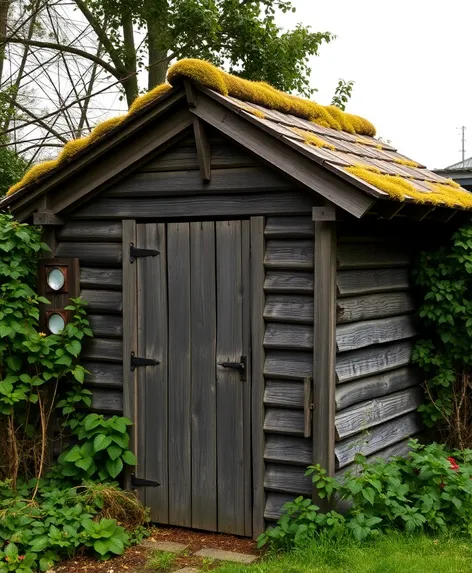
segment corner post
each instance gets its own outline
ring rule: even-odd
[[[314,235],[314,324],[313,389],[313,464],[319,464],[326,469],[329,476],[334,476],[335,468],[335,375],[336,341],[335,335],[336,327],[336,213],[334,204],[325,201],[325,206],[313,208]],[[320,499],[314,486],[313,498],[323,511],[330,510],[330,503],[325,499]]]

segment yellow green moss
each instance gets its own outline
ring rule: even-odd
[[[93,142],[105,135],[120,124],[126,117],[126,115],[123,115],[111,118],[104,121],[99,124],[93,129],[88,137],[89,143]]]
[[[172,89],[172,85],[164,83],[157,86],[148,92],[136,98],[131,105],[128,112],[128,116],[133,115],[150,103],[155,101],[157,99],[163,94]]]
[[[420,165],[416,162],[415,161],[404,158],[396,158],[392,161],[394,161],[394,163],[411,167],[416,168],[420,167]]]
[[[20,182],[14,185],[8,190],[7,195],[10,195],[21,188],[30,183],[37,180],[52,170],[57,166],[57,160],[49,160],[38,164],[29,169]]]
[[[266,115],[261,111],[246,105],[241,105],[241,108],[248,113],[249,113],[261,119],[265,119]]]
[[[319,137],[312,133],[301,129],[296,128],[292,128],[294,132],[295,132],[301,136],[306,144],[315,146],[319,148],[326,148],[335,151],[336,147],[332,144],[323,140]]]

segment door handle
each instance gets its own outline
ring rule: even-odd
[[[246,374],[247,366],[247,356],[241,356],[240,362],[226,362],[218,363],[218,365],[228,369],[234,369],[240,371],[240,381],[247,381],[247,372]]]

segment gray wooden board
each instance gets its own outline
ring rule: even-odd
[[[123,305],[122,296],[121,291],[94,290],[84,289],[81,292],[81,296],[88,304],[86,308],[88,313],[100,313],[121,314]]]
[[[375,320],[368,320],[348,324],[338,325],[336,329],[336,344],[338,352],[350,351],[369,346],[399,340],[411,338],[419,333],[417,322],[414,317],[407,315],[402,316],[397,316]],[[279,341],[282,335],[279,335]]]
[[[308,238],[313,237],[313,227],[312,218],[308,216],[290,217],[285,217],[269,217],[267,220],[264,232],[266,239],[279,238]]]
[[[98,411],[105,413],[111,413],[121,415],[123,411],[123,394],[121,390],[117,389],[116,390],[93,388],[92,390],[92,402],[90,408],[91,410]]]
[[[268,270],[264,282],[264,291],[268,293],[285,293],[290,294],[309,293],[313,292],[313,272],[285,271]]]
[[[379,268],[405,267],[409,265],[411,261],[411,257],[406,250],[397,244],[373,243],[361,243],[359,244],[339,243],[337,251],[338,268],[344,269]]]
[[[217,500],[215,494],[217,487],[216,463],[217,459],[216,440],[216,312],[215,249],[214,223],[210,222],[190,223],[190,278],[192,286],[191,293],[191,406],[192,410],[191,421],[191,464],[192,528],[216,531],[218,526],[217,521]]]
[[[122,289],[122,269],[94,268],[81,267],[80,272],[80,285],[82,289],[97,289],[118,290]]]
[[[278,520],[282,513],[282,509],[285,504],[294,500],[296,496],[293,494],[289,494],[274,492],[269,492],[267,495],[266,504],[264,514],[265,519],[269,521],[274,521]]]
[[[267,323],[264,340],[264,347],[269,349],[294,350],[310,350],[313,346],[313,327],[308,325],[281,323]]]
[[[266,242],[266,250],[264,263],[266,268],[301,269],[309,269],[313,268],[313,240],[287,240],[289,239],[279,240],[273,239]]]
[[[266,377],[279,378],[294,378],[299,380],[312,375],[313,367],[313,361],[312,352],[290,351],[279,351],[267,350],[264,368],[264,373]]]
[[[411,367],[404,367],[381,374],[372,376],[344,384],[337,385],[336,392],[336,406],[338,411],[360,402],[389,394],[421,383],[422,378],[418,370]]]
[[[94,337],[86,340],[84,343],[82,353],[83,358],[90,360],[100,360],[112,362],[122,362],[123,358],[122,340],[99,338]]]
[[[121,243],[115,242],[60,242],[57,247],[56,252],[56,257],[61,257],[65,258],[72,257],[79,257],[81,265],[97,267],[117,267],[121,266],[122,254],[122,248]]]
[[[312,463],[312,440],[307,438],[301,438],[290,436],[274,434],[268,434],[266,438],[266,443],[264,455],[264,459],[269,462],[276,462],[293,465],[300,465],[306,467]]]
[[[169,362],[168,366],[169,386],[169,401],[168,406],[169,420],[169,520],[171,524],[187,527],[191,527],[192,523],[191,509],[192,505],[191,470],[191,338],[190,321],[191,317],[190,236],[190,228],[188,223],[173,223],[167,226],[168,295],[169,329]]]
[[[336,435],[338,441],[399,416],[407,413],[416,410],[423,400],[423,392],[420,387],[415,386],[384,396],[376,398],[356,404],[338,412],[335,417]]]
[[[385,269],[359,270],[338,270],[337,275],[337,284],[338,296],[344,296],[407,290],[410,286],[409,275],[409,270],[406,268],[389,268]]]
[[[314,307],[313,296],[307,295],[271,294],[266,297],[266,303],[264,311],[264,317],[266,321],[313,324],[313,317]]]
[[[121,317],[113,315],[89,315],[88,317],[94,336],[109,338],[121,338],[123,333],[123,322]]]
[[[411,341],[401,341],[382,345],[374,346],[369,348],[343,353],[337,356],[336,363],[336,374],[338,383],[342,383],[361,378],[381,372],[395,369],[410,363],[412,350],[413,345]]]
[[[59,229],[58,236],[58,242],[76,241],[80,242],[82,241],[121,242],[123,233],[121,221],[68,221]]]
[[[306,468],[291,465],[267,463],[264,483],[266,490],[293,493],[299,495],[311,495],[312,487],[312,483],[310,478],[305,476]]]
[[[218,436],[217,455],[218,499],[218,531],[242,535],[245,535],[245,503],[240,502],[245,499],[245,456],[249,456],[244,447],[244,415],[243,386],[240,380],[238,371],[221,367],[217,367],[217,432]],[[216,235],[217,313],[217,363],[228,362],[239,362],[243,351],[243,323],[242,256],[248,257],[248,253],[241,253],[241,221],[223,221],[215,223]]]
[[[179,219],[191,217],[196,218],[235,216],[251,216],[271,214],[302,213],[311,213],[313,201],[308,194],[297,192],[286,193],[278,192],[257,193],[221,194],[214,195],[157,197],[133,198],[118,198],[102,196],[77,210],[71,216],[72,218],[91,219],[113,219],[133,216],[141,219],[170,218]]]
[[[407,292],[391,292],[355,297],[341,298],[337,300],[337,324],[377,318],[413,313],[415,309],[415,303],[412,295]]]
[[[152,197],[178,194],[184,195],[214,194],[239,192],[244,193],[291,191],[294,186],[270,170],[260,167],[245,167],[215,170],[209,182],[203,182],[200,170],[190,171],[171,171],[159,173],[145,173],[135,174],[115,185],[103,195],[107,197]]]
[[[295,381],[293,382],[285,380],[267,380],[265,385],[264,400],[264,404],[267,406],[274,406],[279,408],[283,407],[288,408],[303,408],[304,402],[304,386],[302,381]]]
[[[422,428],[419,418],[419,415],[414,411],[403,416],[396,418],[362,433],[337,443],[335,450],[337,468],[341,468],[348,465],[353,462],[356,454],[370,455],[419,432]]]
[[[266,409],[264,425],[264,430],[267,432],[274,432],[284,434],[300,435],[303,436],[304,432],[304,414],[302,410],[293,410],[285,408],[276,408],[270,407]]]
[[[90,386],[119,387],[123,387],[123,369],[120,364],[99,362],[100,361],[92,361],[82,360],[81,363],[87,372],[85,376],[85,385]]]

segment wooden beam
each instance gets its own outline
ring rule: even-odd
[[[199,118],[194,118],[193,124],[196,144],[198,161],[201,174],[203,181],[208,182],[211,180],[211,150],[209,140],[205,131],[203,122]]]
[[[186,79],[183,82],[185,91],[186,99],[187,97],[187,102],[190,108],[194,108],[196,106],[197,100],[197,92],[194,85],[193,84],[190,80]]]
[[[336,315],[336,238],[334,221],[314,221],[314,283],[313,384],[313,464],[319,464],[326,469],[329,476],[334,476],[335,468],[335,401]],[[324,510],[328,510],[330,505],[326,499],[322,500],[317,495],[317,490],[313,486],[313,497],[317,504]]]
[[[390,220],[401,212],[405,206],[405,203],[403,202],[384,200],[378,200],[373,209],[379,218],[387,220]]]
[[[292,148],[285,141],[281,141],[279,132],[269,133],[252,123],[249,118],[242,118],[236,113],[216,102],[206,94],[200,93],[196,107],[191,112],[270,164],[277,169],[317,194],[325,198],[346,211],[359,218],[368,211],[376,199],[346,182]]]
[[[61,218],[56,216],[51,211],[47,211],[39,212],[40,211],[33,213],[33,225],[44,226],[60,226],[64,225],[65,221]]]
[[[324,206],[319,206],[313,207],[312,214],[312,221],[336,221],[336,206],[327,202]]]

